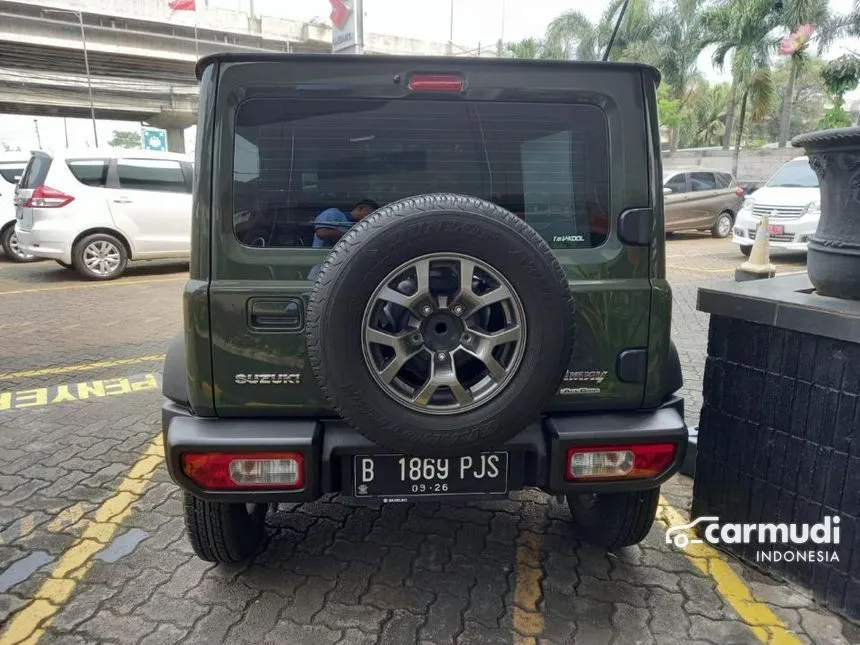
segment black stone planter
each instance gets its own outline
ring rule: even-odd
[[[734,283],[699,290],[698,310],[710,313],[709,337],[698,438],[692,517],[717,516],[720,524],[816,524],[828,517],[839,517],[840,537],[838,544],[718,544],[752,566],[810,589],[817,601],[855,623],[860,623],[860,302],[816,295],[806,274],[781,276],[765,281]],[[811,549],[837,552],[839,560],[803,561],[796,554]],[[780,558],[762,559],[761,550],[781,553]]]
[[[808,241],[808,271],[810,280],[820,294],[839,298],[860,299],[860,127],[854,127],[819,131],[801,135],[792,140],[792,145],[804,149],[809,157],[809,163],[819,177],[821,196],[821,218],[816,232]]]

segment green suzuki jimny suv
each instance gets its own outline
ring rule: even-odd
[[[654,522],[661,484],[680,468],[686,449],[680,365],[670,338],[671,292],[665,277],[663,197],[656,96],[658,70],[631,64],[392,56],[222,54],[201,59],[191,266],[184,294],[184,332],[170,346],[164,365],[163,435],[168,472],[184,492],[186,528],[195,551],[204,560],[233,563],[253,556],[264,540],[264,518],[271,505],[311,501],[332,493],[385,503],[485,500],[505,497],[513,489],[536,488],[567,500],[576,531],[593,543],[612,548],[641,542]]]

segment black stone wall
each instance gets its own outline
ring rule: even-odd
[[[860,621],[860,401],[860,344],[712,314],[704,379],[692,517],[717,515],[722,523],[817,523],[827,516],[840,516],[840,544],[794,548],[837,551],[839,562],[756,562],[755,552],[761,549],[791,550],[790,545],[719,545],[752,565],[811,589],[817,601],[854,622]]]

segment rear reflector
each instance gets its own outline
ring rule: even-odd
[[[181,459],[183,472],[193,481],[204,490],[274,489],[303,489],[305,476],[303,457],[300,453],[288,452],[259,452],[257,453],[189,453],[182,455]]]
[[[30,197],[24,202],[23,207],[34,208],[57,208],[65,206],[74,200],[73,197],[61,191],[45,186],[41,186],[34,189]]]
[[[675,456],[675,445],[670,443],[642,444],[607,446],[586,446],[569,448],[567,452],[565,479],[572,480],[615,479],[631,479],[655,477],[665,470],[672,462]]]
[[[411,91],[418,92],[461,92],[464,86],[464,80],[456,75],[419,75],[410,77],[408,86]]]

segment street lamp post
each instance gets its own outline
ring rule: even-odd
[[[90,72],[84,22],[83,23],[82,11],[77,10],[56,9],[52,8],[43,10],[49,12],[57,12],[70,13],[74,15],[78,18],[82,42],[87,82],[89,101],[95,148],[99,147],[92,86],[92,81]]]

